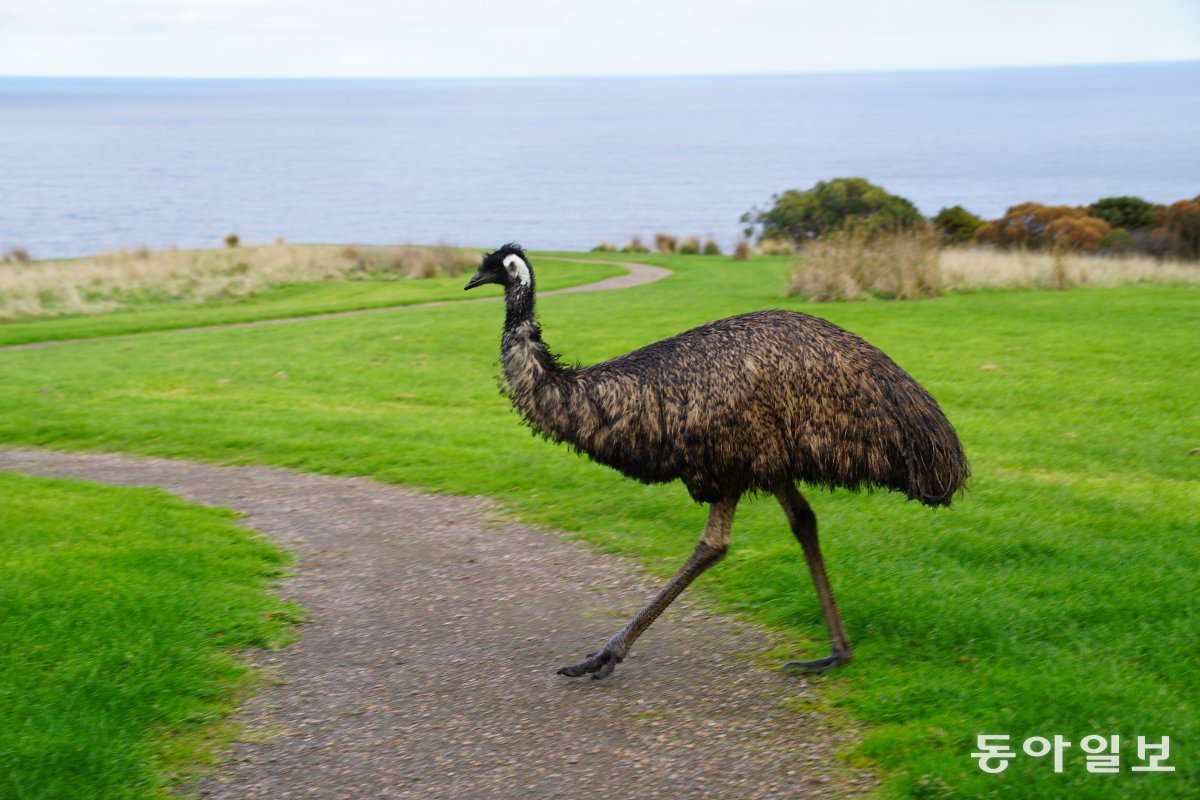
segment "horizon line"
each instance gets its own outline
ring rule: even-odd
[[[22,74],[0,73],[0,79],[61,80],[225,80],[232,81],[275,80],[279,81],[410,80],[452,81],[457,80],[549,80],[638,79],[734,78],[888,74],[906,74],[1084,68],[1177,65],[1200,63],[1200,57],[1181,59],[1026,64],[924,67],[825,69],[749,72],[642,73],[592,73],[497,75],[476,74],[472,75],[262,75],[151,75],[121,74],[88,75],[80,74]]]

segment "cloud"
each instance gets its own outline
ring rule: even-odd
[[[1011,0],[1003,4],[953,0],[912,0],[907,3],[809,0],[749,0],[745,2],[612,0],[601,6],[556,0],[385,2],[381,0],[124,0],[5,0],[0,9],[0,74],[153,75],[383,75],[519,75],[731,73],[988,66],[1200,58],[1200,5],[1186,0],[1144,0],[1136,4],[1111,0]]]

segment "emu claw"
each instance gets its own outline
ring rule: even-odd
[[[839,653],[835,651],[825,658],[809,661],[786,662],[783,666],[784,671],[797,671],[815,673],[822,673],[833,667],[849,662],[851,658],[849,653]]]
[[[591,672],[592,680],[599,680],[611,674],[617,665],[623,660],[623,656],[606,647],[601,651],[589,654],[585,660],[577,664],[559,669],[557,674],[569,677],[578,677]]]

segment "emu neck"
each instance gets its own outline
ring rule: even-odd
[[[534,289],[532,283],[528,285],[518,284],[506,287],[505,296],[506,314],[505,331],[506,335],[524,323],[532,323],[536,326],[534,311]]]
[[[535,407],[538,403],[540,387],[562,375],[563,369],[542,341],[540,328],[534,314],[534,286],[518,284],[505,289],[506,319],[501,348],[506,390],[515,406],[528,417],[537,415]]]

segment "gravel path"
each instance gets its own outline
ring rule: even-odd
[[[498,302],[503,299],[502,294],[451,301],[438,301],[307,315],[275,318],[243,322],[157,330],[101,337],[91,337],[61,340],[52,340],[13,345],[0,346],[0,351],[34,349],[67,345],[102,340],[109,340],[168,333],[205,331],[219,329],[255,327],[299,323],[315,320],[383,313],[466,303]],[[671,271],[664,268],[632,262],[557,257],[546,260],[614,265],[628,270],[627,274],[615,276],[591,283],[547,291],[539,291],[539,297],[565,294],[629,288],[655,282],[671,275]]]
[[[486,499],[423,495],[364,479],[332,478],[273,469],[220,467],[157,459],[0,448],[0,470],[165,488],[194,502],[232,507],[247,514],[246,523],[298,554],[298,574],[283,585],[283,594],[307,607],[312,617],[295,645],[251,657],[276,680],[246,704],[240,715],[247,729],[218,772],[198,787],[205,798],[395,798],[708,797],[718,798],[849,797],[871,788],[872,778],[834,763],[831,753],[854,734],[786,701],[810,697],[818,684],[754,666],[750,657],[772,645],[763,631],[699,609],[685,593],[648,632],[613,676],[601,682],[560,678],[553,671],[601,645],[657,589],[628,560],[597,554],[532,529],[497,522]],[[812,592],[798,573],[797,592]]]

